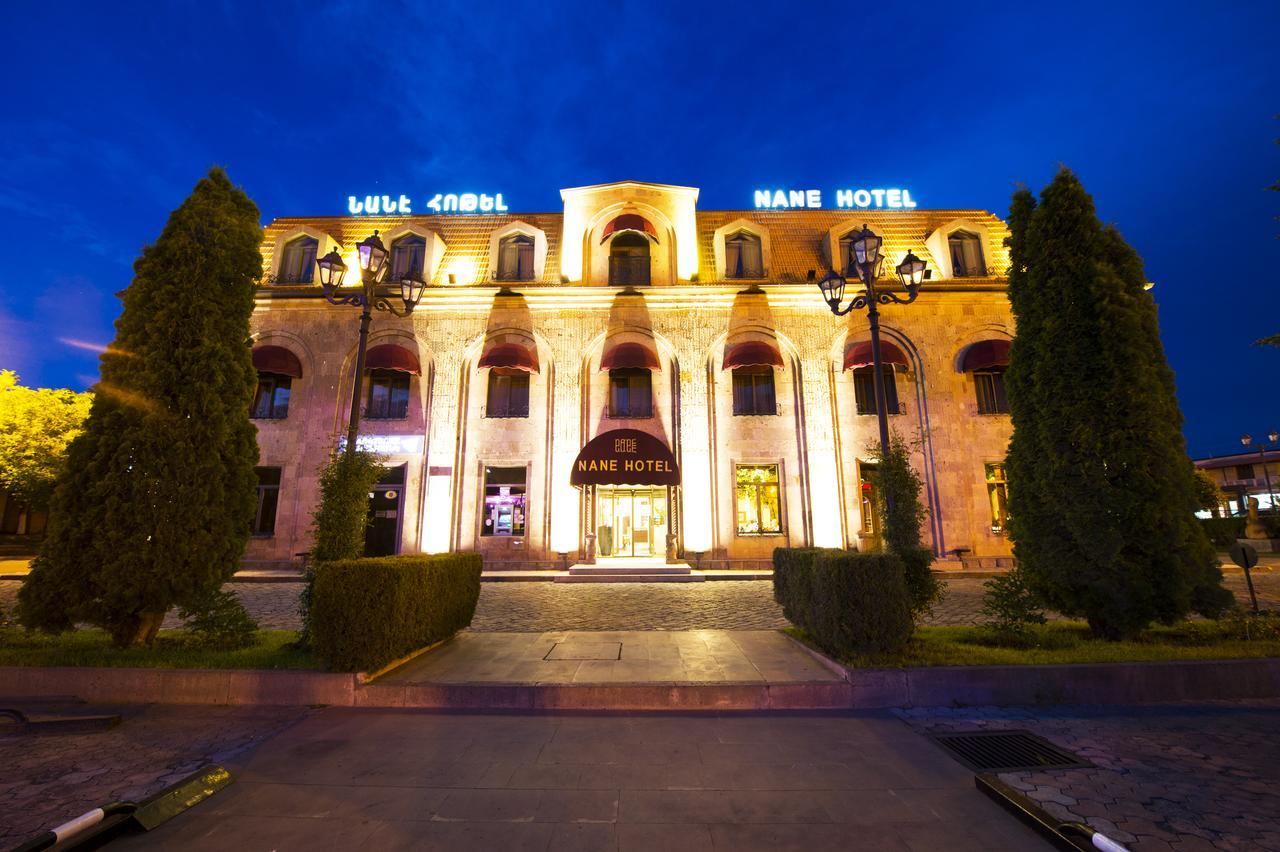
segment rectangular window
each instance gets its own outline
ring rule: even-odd
[[[982,277],[986,275],[986,271],[981,246],[980,239],[977,235],[964,232],[956,232],[950,236],[949,243],[954,277]]]
[[[992,533],[1003,534],[1007,526],[1008,514],[1007,504],[1008,498],[1006,477],[1004,463],[986,463],[985,468],[985,477],[989,501]]]
[[[979,414],[1009,414],[1009,408],[1004,379],[1004,371],[974,372],[974,376]]]
[[[777,411],[775,399],[774,376],[773,369],[768,367],[747,367],[734,369],[732,376],[733,385],[734,415],[775,415]]]
[[[374,370],[369,372],[367,381],[369,386],[366,409],[364,416],[369,419],[403,419],[407,417],[409,398],[409,390],[410,378],[408,373],[392,370]]]
[[[484,515],[481,536],[497,536],[520,537],[525,536],[526,524],[526,483],[527,467],[485,467]]]
[[[642,368],[621,368],[610,371],[610,392],[609,413],[612,418],[647,418],[652,416],[652,384],[650,371]]]
[[[874,367],[857,367],[853,372],[856,410],[859,415],[876,415],[874,377]],[[891,365],[883,365],[883,370],[888,414],[893,415],[901,413],[896,389],[895,370]]]
[[[1254,464],[1242,464],[1235,467],[1235,478],[1238,480],[1251,480],[1255,478]]]
[[[489,373],[485,416],[491,418],[518,418],[529,417],[529,375],[526,371],[500,368],[491,368]]]
[[[759,465],[735,465],[736,491],[736,530],[738,535],[776,535],[782,533],[782,525],[780,507],[779,466],[775,464]]]
[[[278,279],[279,283],[311,283],[318,245],[318,241],[308,238],[299,238],[286,245],[280,267]]]
[[[273,535],[276,517],[280,483],[281,469],[276,467],[259,467],[255,469],[258,477],[256,509],[250,533],[255,536],[269,537]]]
[[[291,389],[291,377],[266,373],[260,373],[258,384],[251,412],[251,419],[286,419],[288,412],[288,407]]]
[[[503,240],[499,247],[498,270],[498,280],[532,280],[534,276],[533,272],[535,244],[533,240],[527,237],[517,237]]]
[[[425,238],[414,236],[409,236],[396,241],[392,248],[391,267],[389,279],[393,283],[397,283],[410,274],[415,274],[420,277],[424,276],[426,242]]]

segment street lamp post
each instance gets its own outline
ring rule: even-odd
[[[316,262],[325,298],[333,305],[350,305],[361,309],[359,337],[346,446],[346,452],[352,452],[356,449],[360,420],[360,409],[368,334],[374,309],[386,311],[398,317],[408,317],[419,302],[425,289],[425,282],[418,270],[409,270],[400,279],[400,298],[404,306],[403,311],[397,309],[389,297],[377,292],[387,272],[388,252],[376,232],[357,245],[361,279],[359,288],[353,291],[342,289],[347,267],[335,249]]]
[[[882,239],[865,225],[852,246],[854,266],[864,290],[854,295],[847,307],[841,308],[847,279],[835,271],[830,271],[818,284],[823,297],[834,315],[843,316],[856,309],[867,308],[873,364],[873,380],[882,460],[888,457],[890,442],[886,405],[887,397],[881,358],[879,315],[878,304],[909,304],[916,299],[925,274],[926,263],[910,252],[896,268],[897,275],[907,294],[905,298],[891,291],[877,289],[876,281],[883,259],[881,251]]]
[[[1269,444],[1258,443],[1257,447],[1269,498],[1269,509],[1274,512],[1276,508],[1276,502],[1265,454],[1266,450],[1276,447],[1280,442],[1280,433],[1274,430],[1268,433]],[[1242,446],[1249,447],[1253,442],[1252,435],[1244,434],[1240,439]],[[1246,494],[1246,505],[1247,503],[1247,492]]]

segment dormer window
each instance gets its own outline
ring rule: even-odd
[[[533,238],[524,234],[518,234],[502,239],[499,244],[497,276],[498,280],[530,281],[534,279],[534,261],[535,243]]]
[[[762,247],[761,241],[759,237],[746,231],[740,231],[725,240],[726,277],[730,279],[751,279],[764,277]]]
[[[610,245],[609,270],[609,283],[616,285],[648,285],[650,281],[650,244],[648,238],[636,231],[626,230],[614,237]]]
[[[839,238],[840,263],[843,267],[842,274],[850,278],[861,278],[854,245],[861,236],[861,229],[856,228]]]
[[[426,249],[426,241],[424,237],[413,234],[394,240],[391,251],[391,266],[389,280],[393,283],[400,281],[412,273],[425,277],[424,268]]]
[[[985,277],[987,273],[979,236],[967,231],[954,231],[949,236],[948,241],[952,267],[953,277]]]
[[[284,248],[276,281],[283,284],[311,284],[319,241],[312,237],[302,236],[287,243]]]

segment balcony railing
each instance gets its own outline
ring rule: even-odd
[[[616,285],[650,285],[650,257],[618,256],[611,256],[609,260],[609,283]]]

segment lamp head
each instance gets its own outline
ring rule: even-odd
[[[321,285],[328,292],[341,285],[346,272],[347,267],[340,254],[335,249],[316,261]]]
[[[418,304],[423,294],[426,285],[420,273],[416,271],[410,271],[400,280],[401,297],[405,305],[406,312],[411,313]]]
[[[897,268],[897,273],[902,283],[909,293],[914,293],[919,287],[924,279],[926,263],[909,251]]]
[[[817,283],[823,298],[833,309],[837,308],[842,300],[846,283],[846,279],[834,271],[829,271],[825,277]]]
[[[358,245],[358,254],[361,271],[372,276],[374,280],[380,282],[385,272],[385,266],[388,253],[376,230]]]

